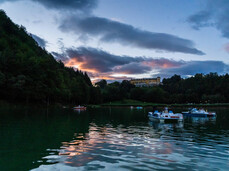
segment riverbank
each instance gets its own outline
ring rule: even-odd
[[[100,107],[98,106],[105,107],[123,107],[134,106],[151,107],[163,107],[167,106],[172,107],[229,107],[229,103],[223,103],[205,104],[196,104],[192,103],[184,104],[164,104],[154,103],[144,102],[132,100],[124,100],[120,101],[116,101],[102,104],[98,105],[87,105],[90,107]]]
[[[188,108],[195,107],[229,107],[229,103],[223,103],[205,104],[195,104],[191,103],[187,104],[163,104],[157,103],[143,102],[134,100],[126,99],[127,100],[108,102],[110,103],[96,104],[98,105],[90,104],[80,104],[82,105],[91,108],[110,107],[128,107],[132,106],[135,107],[139,106],[144,107],[184,107]],[[43,103],[32,103],[14,102],[9,102],[4,100],[0,100],[0,106],[7,106],[12,107],[12,105],[19,106],[28,106],[47,107],[56,107],[67,108],[71,108],[77,105],[73,104],[53,103],[48,105]]]

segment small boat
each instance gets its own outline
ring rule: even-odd
[[[136,109],[143,109],[143,107],[139,106],[137,106]]]
[[[208,112],[203,109],[199,109],[199,110],[195,108],[190,109],[192,110],[186,112],[182,112],[183,115],[187,116],[202,117],[215,117],[216,115],[216,113],[214,112]]]
[[[155,112],[150,112],[149,111],[148,116],[151,121],[163,122],[161,123],[165,122],[174,121],[178,122],[183,121],[183,115],[179,113],[175,113],[175,114],[171,111],[168,110],[168,108],[165,108],[165,110],[161,112],[160,112],[157,110],[153,111]]]
[[[86,107],[84,106],[79,106],[81,105],[74,107],[73,108],[73,109],[78,110],[86,110]]]

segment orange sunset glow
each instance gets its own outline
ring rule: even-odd
[[[119,80],[135,78],[148,77],[146,74],[148,73],[133,75],[131,70],[127,68],[123,70],[123,66],[126,66],[124,65],[118,65],[113,67],[112,70],[114,71],[106,72],[102,72],[100,68],[94,66],[93,65],[91,69],[91,59],[86,56],[84,56],[80,58],[76,58],[78,57],[70,58],[64,62],[65,66],[74,68],[80,70],[84,72],[87,72],[91,79],[93,83],[94,83],[102,79],[109,80]],[[166,69],[179,67],[181,64],[181,62],[177,62],[172,60],[163,59],[144,59],[143,57],[143,61],[139,61],[134,69],[136,69],[140,66],[141,67],[146,67],[151,68],[151,71],[147,71],[149,72],[154,71],[154,73],[158,73],[156,71],[159,69]],[[99,64],[99,61],[95,61],[98,62]]]
[[[99,72],[94,69],[86,68],[83,66],[87,63],[85,62],[81,62],[79,61],[75,58],[71,59],[69,59],[65,64],[65,66],[70,67],[71,67],[84,71],[85,72],[96,73]]]

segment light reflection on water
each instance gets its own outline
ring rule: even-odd
[[[71,109],[53,108],[42,108],[35,106],[4,106],[0,108],[0,170],[52,170],[62,171],[63,170],[112,170],[229,170],[229,109],[225,108],[216,108],[217,118],[185,118],[184,123],[174,124],[163,124],[150,122],[147,116],[147,112],[153,110],[149,108],[138,110],[126,108],[108,108],[88,109],[79,113]],[[178,108],[176,112],[181,112]]]
[[[72,141],[68,142],[62,142],[62,144],[57,155],[50,155],[43,158],[46,159],[52,164],[48,165],[42,165],[35,170],[73,170],[77,168],[77,170],[113,170],[117,169],[122,170],[202,170],[227,170],[229,167],[228,148],[229,150],[228,140],[228,136],[223,136],[226,134],[216,135],[210,131],[206,131],[210,127],[215,125],[216,119],[214,118],[186,118],[186,122],[177,124],[163,124],[151,122],[145,123],[138,123],[138,125],[128,126],[120,124],[114,127],[112,124],[107,124],[100,126],[93,122],[90,123],[89,129],[88,133],[75,133]]]

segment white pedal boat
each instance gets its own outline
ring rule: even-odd
[[[186,112],[182,112],[183,115],[187,116],[202,117],[215,117],[216,115],[216,113],[214,112],[208,112],[202,109],[196,110],[198,109],[195,108],[191,109],[192,110]]]
[[[157,110],[153,112],[149,112],[148,115],[148,116],[151,121],[155,121],[163,123],[166,122],[172,121],[176,121],[178,122],[183,121],[183,115],[180,113],[175,113],[175,115],[172,111],[168,111],[168,108],[165,108],[165,110],[161,112],[157,111]]]

